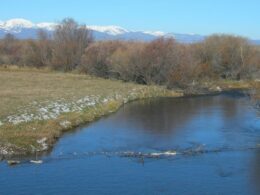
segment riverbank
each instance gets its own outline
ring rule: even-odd
[[[153,86],[146,86],[118,81],[107,80],[78,74],[53,72],[46,70],[14,69],[0,69],[0,108],[0,156],[5,157],[16,155],[25,155],[33,153],[36,151],[42,152],[51,149],[53,145],[63,132],[73,129],[80,125],[90,122],[103,116],[116,111],[119,107],[128,102],[144,98],[159,97],[175,97],[182,96],[182,93],[168,90],[163,87]]]
[[[0,156],[5,157],[17,155],[24,155],[50,150],[58,138],[65,132],[92,121],[110,113],[117,111],[119,107],[131,101],[147,98],[162,97],[178,97],[186,95],[196,95],[218,93],[225,90],[244,89],[248,89],[252,86],[250,82],[241,81],[237,82],[231,81],[221,81],[196,83],[192,90],[169,90],[163,87],[138,85],[133,83],[127,83],[119,81],[107,80],[80,74],[54,72],[47,70],[6,68],[0,69],[0,108]],[[201,86],[199,90],[197,86]]]

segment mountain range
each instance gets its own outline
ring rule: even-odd
[[[159,37],[171,37],[179,42],[184,43],[193,43],[200,42],[204,40],[206,36],[195,34],[166,33],[159,31],[136,31],[128,30],[118,26],[87,26],[87,28],[91,30],[95,40],[124,40],[147,41],[151,41]],[[13,19],[5,21],[0,21],[0,38],[3,38],[7,33],[11,33],[16,37],[20,39],[37,39],[37,32],[40,28],[44,30],[51,35],[54,31],[57,23],[49,23],[45,22],[41,23],[34,23],[28,20],[23,19],[19,18],[17,19]],[[260,40],[252,40],[252,43],[256,44],[260,44]]]

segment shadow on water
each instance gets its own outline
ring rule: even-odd
[[[169,98],[165,98],[157,99],[146,101],[142,101],[134,103],[129,107],[127,106],[120,111],[117,115],[122,115],[122,117],[118,117],[116,122],[121,122],[127,120],[127,121],[131,120],[132,126],[139,127],[144,130],[151,134],[162,135],[169,136],[167,135],[172,134],[177,130],[184,125],[195,116],[199,113],[202,113],[205,109],[205,111],[209,111],[208,114],[212,114],[211,109],[218,109],[223,111],[223,118],[228,120],[236,115],[238,104],[239,103],[230,99],[225,99],[224,101],[216,96],[211,98],[205,97],[176,98],[176,99]]]

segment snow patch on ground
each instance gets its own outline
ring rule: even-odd
[[[97,95],[91,95],[69,102],[63,99],[58,100],[54,102],[39,102],[33,101],[29,106],[25,107],[19,109],[15,115],[11,115],[0,121],[0,125],[7,122],[16,125],[24,122],[28,122],[36,120],[46,120],[55,119],[59,116],[64,113],[75,112],[80,112],[87,108],[96,106],[97,105],[101,105],[106,104],[111,101],[117,100],[118,101],[122,101],[125,103],[136,99],[142,92],[142,88],[138,89],[133,89],[129,91],[127,96],[123,95],[119,93],[112,94],[111,96],[102,97]],[[69,125],[67,122],[59,125],[66,127]]]
[[[7,155],[11,155],[15,153],[14,152],[12,148],[12,145],[8,143],[4,145],[1,145],[0,143],[0,157],[3,156]]]
[[[68,128],[71,124],[71,122],[69,121],[63,121],[59,123],[60,125],[61,126],[65,128]]]
[[[41,150],[43,151],[48,149],[48,144],[45,142],[47,142],[47,138],[45,136],[44,138],[37,140],[37,143],[41,146]]]
[[[0,155],[8,155],[9,153],[7,149],[5,148],[1,148],[0,151]]]
[[[21,109],[20,114],[11,115],[6,118],[6,122],[12,123],[12,124],[16,125],[23,122],[29,122],[35,120],[45,120],[54,119],[64,113],[75,112],[81,111],[86,108],[89,107],[94,106],[97,104],[102,103],[99,96],[87,96],[83,98],[76,101],[68,102],[61,100],[54,102],[45,103],[46,105],[37,104],[36,102],[32,102],[30,106],[26,108]],[[31,110],[31,106],[35,112],[31,113],[30,114]]]

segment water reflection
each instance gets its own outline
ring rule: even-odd
[[[146,101],[142,101],[134,103],[133,102],[131,106],[127,106],[120,111],[117,115],[118,118],[115,121],[119,123],[125,122],[130,123],[138,129],[141,129],[150,133],[158,135],[163,135],[167,136],[174,133],[179,130],[195,117],[198,117],[198,115],[206,115],[205,118],[217,113],[221,115],[222,120],[231,120],[236,116],[240,102],[232,99],[226,98],[224,99],[218,96],[209,98],[208,97],[186,98],[176,98],[178,99],[166,98],[161,99]]]

